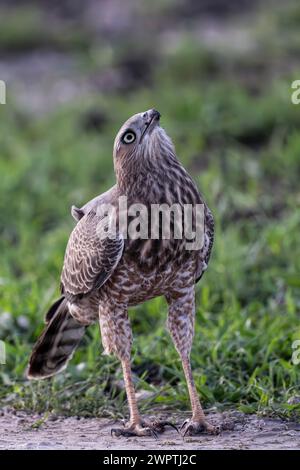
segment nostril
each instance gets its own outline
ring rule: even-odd
[[[142,114],[142,117],[146,119],[148,117],[148,113],[146,112]]]

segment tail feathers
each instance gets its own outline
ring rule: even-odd
[[[83,335],[86,327],[74,320],[68,310],[66,299],[61,298],[52,306],[46,316],[47,325],[37,342],[30,357],[27,375],[29,379],[41,379],[50,377],[64,369],[71,358]]]
[[[48,311],[45,316],[45,323],[48,324],[53,317],[57,312],[60,306],[62,306],[63,310],[66,307],[63,302],[65,300],[64,296],[62,296],[55,302],[54,302]]]

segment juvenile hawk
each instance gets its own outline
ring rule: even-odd
[[[121,361],[130,413],[130,418],[124,429],[113,429],[116,435],[148,435],[164,429],[166,422],[145,422],[139,414],[131,372],[131,354],[132,334],[127,309],[157,296],[165,296],[169,307],[167,326],[181,359],[188,387],[192,409],[192,416],[182,427],[185,435],[204,431],[215,433],[219,430],[206,421],[193,380],[190,362],[190,354],[194,330],[195,306],[195,284],[201,277],[208,263],[213,242],[214,227],[212,214],[204,202],[194,182],[178,160],[172,142],[160,125],[160,113],[153,109],[133,116],[125,122],[116,136],[113,153],[116,183],[110,190],[92,200],[80,209],[72,206],[72,214],[77,223],[68,241],[61,278],[61,298],[55,302],[46,315],[46,327],[34,348],[30,359],[28,378],[39,379],[52,376],[64,368],[81,339],[87,325],[99,321],[103,346],[105,354],[115,354]],[[102,209],[108,205],[115,207],[118,228],[121,216],[118,203],[121,197],[127,196],[127,207],[137,203],[151,210],[152,205],[188,205],[194,209],[199,203],[204,209],[204,243],[196,249],[187,249],[187,237],[176,238],[173,231],[168,239],[163,237],[159,220],[159,237],[153,239],[150,235],[146,238],[125,236],[119,228],[114,235],[102,237],[99,232],[99,225],[109,232],[110,226]],[[173,230],[176,223],[173,216],[171,223]],[[127,222],[131,220],[127,213]]]

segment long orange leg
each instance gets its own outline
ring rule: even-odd
[[[175,346],[181,358],[183,368],[187,384],[192,410],[192,418],[183,423],[182,428],[184,435],[197,433],[203,431],[215,434],[219,433],[219,428],[212,425],[206,421],[203,409],[202,409],[195,385],[191,368],[190,359],[190,354],[194,332],[194,318],[195,314],[194,287],[189,289],[185,289],[181,296],[177,291],[175,299],[168,295],[167,300],[169,304],[169,312],[167,324],[169,330]]]
[[[124,308],[106,305],[100,309],[99,316],[102,340],[105,354],[113,354],[117,356],[121,362],[130,415],[128,423],[122,428],[115,428],[111,430],[112,434],[118,436],[153,436],[157,437],[157,432],[163,432],[165,427],[169,425],[176,428],[173,424],[166,421],[159,421],[147,422],[142,419],[139,413],[137,403],[132,376],[130,355],[131,355],[132,334],[127,312]]]

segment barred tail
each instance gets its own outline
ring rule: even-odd
[[[85,331],[85,327],[73,319],[69,312],[66,299],[63,297],[53,304],[46,316],[47,325],[38,340],[33,350],[29,361],[29,365],[27,375],[29,379],[43,379],[54,375],[64,369],[71,358]]]

